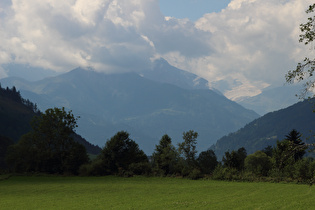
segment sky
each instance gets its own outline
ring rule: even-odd
[[[221,10],[226,8],[231,1],[232,0],[160,0],[160,9],[163,15],[166,16],[171,16],[180,19],[187,18],[191,20],[191,21],[195,21],[200,18],[205,14],[207,13],[220,12]]]
[[[296,64],[306,56],[312,56],[314,52],[311,48],[298,42],[300,32],[299,25],[307,20],[308,15],[304,12],[313,1],[307,0],[191,0],[97,0],[90,1],[78,0],[58,1],[54,0],[0,0],[0,78],[5,78],[11,73],[4,67],[11,63],[31,66],[40,69],[49,69],[59,73],[67,72],[79,66],[84,67],[91,67],[98,71],[109,73],[146,70],[152,68],[152,61],[159,58],[165,58],[171,65],[193,73],[208,80],[211,87],[217,88],[233,101],[242,97],[258,95],[264,88],[282,85],[286,82],[284,78],[286,72],[295,68]],[[27,71],[27,68],[20,71]]]

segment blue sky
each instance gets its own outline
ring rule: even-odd
[[[223,9],[227,7],[231,0],[160,0],[160,4],[161,12],[166,16],[171,16],[177,18],[188,18],[193,21],[197,20],[201,17],[206,13],[219,12]]]

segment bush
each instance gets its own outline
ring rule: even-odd
[[[133,163],[129,165],[129,170],[132,174],[133,175],[149,175],[151,172],[151,168],[148,162],[141,162],[137,163]]]
[[[79,171],[79,175],[84,176],[100,176],[109,174],[109,173],[106,168],[105,168],[102,160],[98,158],[94,160],[89,164],[85,164],[80,167]]]
[[[194,180],[196,180],[200,178],[202,178],[202,174],[200,170],[195,168],[196,169],[194,169],[188,174],[187,178]]]

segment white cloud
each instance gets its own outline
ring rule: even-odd
[[[305,11],[312,0],[232,0],[227,8],[218,13],[206,14],[196,22],[192,22],[187,19],[165,18],[160,11],[158,0],[96,0],[92,1],[78,0],[59,1],[51,0],[5,0],[0,2],[0,65],[11,62],[24,63],[61,72],[69,70],[78,66],[91,66],[100,71],[112,72],[145,69],[151,68],[151,59],[161,56],[177,67],[190,71],[209,80],[214,85],[225,84],[226,88],[221,87],[228,97],[235,99],[244,96],[257,94],[263,88],[269,85],[284,83],[284,75],[290,69],[294,68],[297,62],[302,59],[307,48],[298,43],[299,24],[306,21]]]
[[[273,85],[277,84],[281,85],[285,82],[284,76],[287,71],[295,67],[296,63],[303,56],[297,52],[301,53],[306,50],[302,45],[298,43],[299,36],[299,24],[306,21],[306,16],[305,11],[309,5],[314,2],[310,0],[301,1],[297,0],[284,0],[280,1],[266,0],[233,0],[226,9],[218,13],[207,14],[195,23],[197,28],[213,33],[210,42],[215,49],[216,54],[203,57],[198,61],[200,68],[205,67],[199,74],[205,77],[211,81],[222,80],[228,80],[231,85],[235,79],[241,82],[243,86],[235,86],[234,90],[227,93],[231,98],[235,98],[241,95],[253,95],[259,93],[262,87],[264,87],[268,84]],[[232,91],[236,93],[234,96],[231,95]],[[191,65],[195,65],[196,62]],[[208,66],[210,62],[211,66]],[[243,88],[244,86],[249,88]]]

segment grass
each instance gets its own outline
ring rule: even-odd
[[[306,185],[289,184],[261,183],[231,182],[204,180],[197,180],[197,181],[173,178],[152,178],[142,177],[124,178],[108,176],[109,177],[66,177],[44,176],[14,176],[7,179],[0,180],[0,208],[2,209],[313,209],[315,205],[315,189]]]

